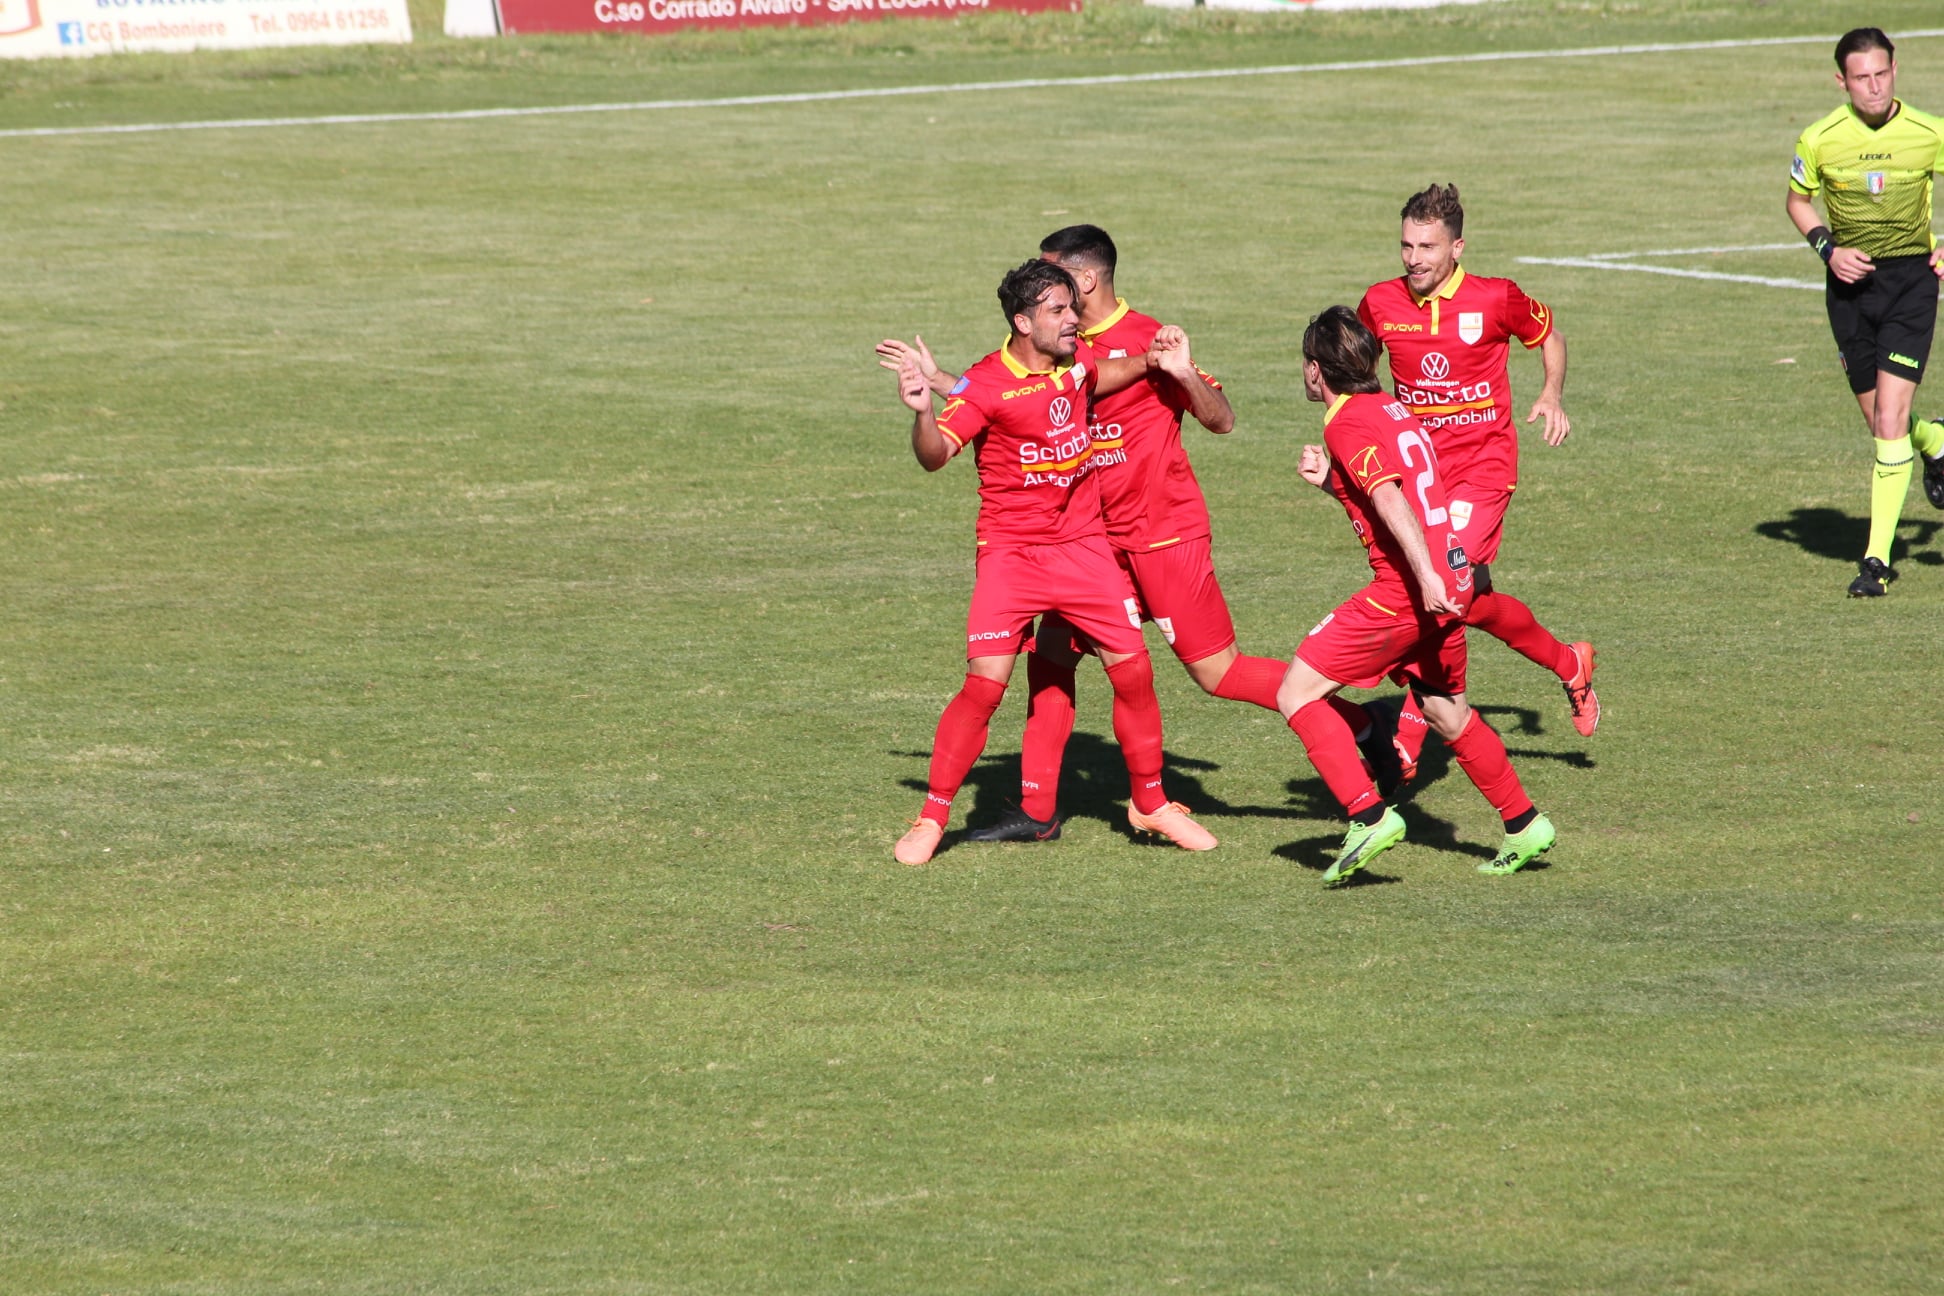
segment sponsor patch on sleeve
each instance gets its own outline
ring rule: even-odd
[[[1355,454],[1350,463],[1351,474],[1367,494],[1376,485],[1388,480],[1395,480],[1399,476],[1394,472],[1388,471],[1378,448],[1373,445],[1364,447]]]
[[[1807,172],[1807,164],[1799,154],[1792,157],[1791,178],[1798,184],[1808,187]]]
[[[964,392],[969,387],[969,377],[961,376],[957,382],[951,387],[948,395],[955,397]]]

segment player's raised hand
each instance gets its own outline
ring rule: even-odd
[[[1185,377],[1193,373],[1193,363],[1187,333],[1176,325],[1163,325],[1157,332],[1147,353],[1147,364],[1152,369],[1158,369],[1177,377]]]
[[[1312,444],[1307,444],[1302,447],[1298,468],[1299,475],[1312,485],[1320,488],[1324,486],[1328,476],[1331,464],[1330,456],[1323,446]]]
[[[1570,434],[1571,422],[1559,403],[1555,400],[1543,396],[1533,404],[1525,421],[1527,426],[1544,417],[1543,438],[1548,445],[1556,447],[1562,444]]]
[[[940,370],[921,335],[915,335],[915,343],[906,343],[899,339],[886,339],[880,342],[875,349],[880,358],[880,364],[887,369],[896,370],[907,356],[912,358],[919,364],[922,376],[929,382],[936,379]]]
[[[904,403],[915,412],[925,412],[931,410],[931,390],[918,358],[914,353],[903,357],[897,364],[899,394]]]

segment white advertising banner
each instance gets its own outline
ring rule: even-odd
[[[405,0],[0,0],[0,58],[82,56],[106,53],[317,44],[402,43],[412,38]]]

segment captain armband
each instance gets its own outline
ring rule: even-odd
[[[1818,225],[1805,234],[1806,241],[1826,265],[1829,263],[1836,246],[1831,232],[1826,226]]]

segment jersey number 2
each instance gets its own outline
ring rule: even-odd
[[[1421,453],[1424,466],[1416,478],[1416,487],[1424,523],[1428,527],[1443,525],[1448,519],[1447,508],[1432,506],[1428,497],[1429,489],[1436,479],[1436,467],[1435,456],[1429,444],[1415,431],[1407,430],[1399,433],[1397,440],[1398,451],[1406,468],[1418,468],[1418,462],[1413,455],[1414,449]]]

